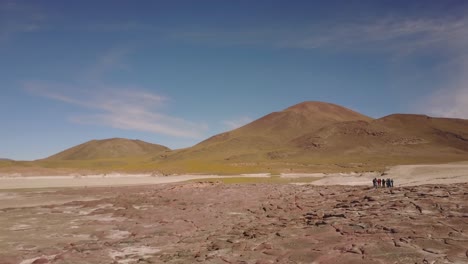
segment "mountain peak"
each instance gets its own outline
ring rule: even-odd
[[[308,109],[315,108],[315,109],[331,107],[341,107],[337,105],[330,103],[318,101],[306,101],[299,103],[289,107],[283,111],[303,110]]]
[[[329,119],[339,121],[359,120],[370,121],[371,118],[354,111],[345,107],[330,103],[317,101],[307,101],[294,105],[282,111],[285,112],[292,112],[297,114],[308,115],[314,115],[318,117],[322,117],[325,119]]]

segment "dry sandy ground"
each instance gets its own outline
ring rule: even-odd
[[[411,186],[423,184],[444,184],[468,182],[468,163],[454,163],[450,164],[422,165],[402,165],[389,168],[384,175],[376,172],[362,173],[346,173],[326,174],[322,173],[306,174],[282,174],[281,177],[293,178],[296,177],[308,177],[321,178],[311,184],[318,185],[372,185],[372,180],[374,177],[383,178],[393,178],[396,186]],[[166,176],[152,176],[148,174],[127,175],[123,174],[112,174],[110,175],[70,176],[42,176],[20,177],[0,177],[0,190],[13,189],[40,188],[79,187],[89,187],[120,186],[139,185],[171,183],[197,179],[219,178],[224,176],[212,175],[188,175]],[[261,174],[246,174],[240,175],[237,177],[270,177],[266,172]]]
[[[154,176],[141,174],[139,175],[121,175],[109,176],[101,175],[79,176],[81,177],[73,176],[43,176],[21,177],[0,177],[0,189],[16,189],[39,188],[49,188],[72,187],[93,187],[116,186],[147,185],[178,182],[196,179],[217,178],[221,176],[213,175],[190,175],[168,176]]]
[[[392,167],[383,174],[377,173],[349,174],[334,174],[324,175],[322,179],[312,182],[315,185],[372,185],[372,180],[374,177],[381,178],[393,178],[395,186],[414,186],[424,184],[439,184],[462,183],[468,182],[468,164],[458,163],[454,163],[452,164],[420,165],[402,165]]]
[[[163,177],[151,177],[147,175],[68,177],[0,178],[0,229],[0,264],[76,264],[99,263],[119,264],[152,263],[333,263],[468,263],[468,164],[455,164],[398,166],[389,169],[383,177],[395,179],[395,188],[370,188],[372,178],[381,175],[376,173],[354,174],[285,174],[281,177],[322,177],[309,185],[275,184],[222,184],[218,182],[203,182],[203,178],[215,178],[211,176],[190,175]],[[174,182],[200,178],[200,182],[176,183]],[[246,176],[267,177],[266,173]]]
[[[50,197],[64,195],[92,197],[107,197],[89,201],[79,201],[55,205],[0,209],[0,264],[81,264],[102,263],[107,264],[160,263],[232,263],[241,264],[284,263],[288,264],[311,263],[335,264],[408,263],[468,263],[468,184],[432,185],[375,189],[361,186],[324,186],[280,184],[238,184],[230,185],[213,182],[191,182],[146,186],[91,188],[69,188],[49,193]]]

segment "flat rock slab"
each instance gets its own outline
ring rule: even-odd
[[[82,194],[100,198],[90,201],[76,201],[60,204],[6,208],[0,209],[0,264],[37,263],[271,263],[468,263],[468,184],[440,185],[426,185],[385,189],[350,186],[329,186],[262,184],[226,185],[215,182],[199,182],[140,187],[96,188],[51,191],[47,195],[75,196]]]

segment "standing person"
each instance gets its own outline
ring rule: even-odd
[[[378,183],[378,187],[381,187],[381,181],[380,177],[377,181]]]
[[[390,183],[391,187],[395,186],[393,185],[394,183],[393,179],[390,179]]]
[[[385,179],[382,179],[382,187],[385,188],[386,187],[386,183]]]
[[[388,177],[386,181],[387,187],[391,187],[390,179]]]
[[[377,180],[375,177],[372,181],[373,183],[373,187],[376,188],[377,188]]]

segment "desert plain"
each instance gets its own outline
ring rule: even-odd
[[[432,1],[422,0],[400,1],[62,1],[0,0],[0,264],[153,264],[157,263],[258,264],[468,264],[468,0]],[[392,186],[375,186],[379,178]]]
[[[37,177],[3,176],[0,181],[0,264],[81,263],[333,263],[468,263],[468,163],[458,163],[433,165],[405,165],[390,167],[384,172],[346,173],[283,174],[279,175],[259,174],[230,176],[198,175],[158,176],[142,175],[44,176]],[[394,178],[394,188],[373,188],[371,180],[375,177]]]
[[[191,147],[173,150],[161,145],[122,138],[91,140],[43,159],[28,161],[0,160],[0,264],[71,264],[98,263],[121,264],[146,263],[325,263],[468,263],[468,120],[408,114],[395,114],[375,119],[334,104],[319,102],[304,102],[278,112],[268,114],[242,127],[213,136]],[[372,181],[375,177],[395,180],[392,188],[373,188]]]

